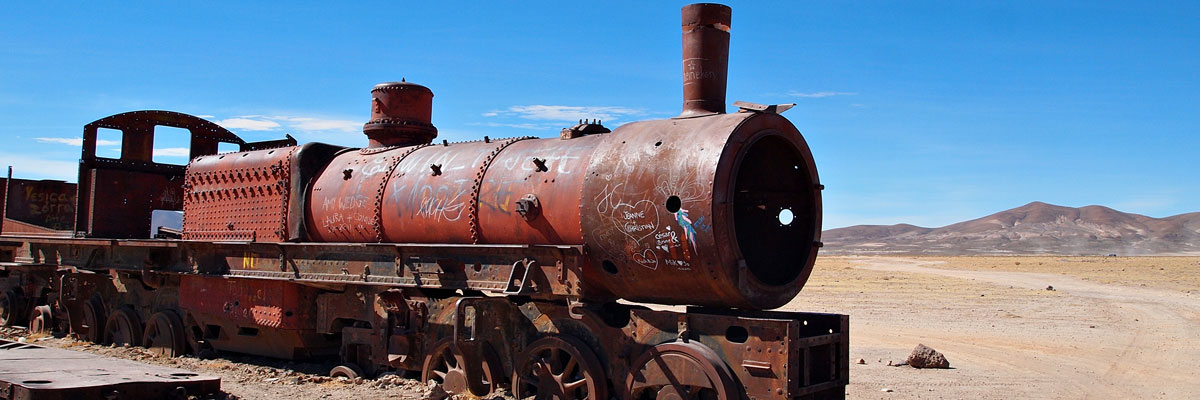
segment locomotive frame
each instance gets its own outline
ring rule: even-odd
[[[590,296],[600,265],[588,257],[597,250],[581,244],[481,244],[472,224],[472,243],[361,243],[305,241],[296,193],[305,191],[324,165],[290,161],[273,151],[308,152],[307,160],[326,160],[350,150],[324,145],[297,146],[293,140],[248,143],[223,128],[197,117],[166,111],[137,111],[107,117],[85,126],[75,230],[63,235],[4,234],[0,243],[0,324],[27,324],[33,331],[69,333],[88,341],[145,346],[167,357],[215,349],[283,358],[337,357],[340,364],[331,375],[368,377],[395,370],[439,382],[450,392],[485,395],[502,387],[521,397],[608,399],[843,399],[848,382],[849,319],[847,315],[756,310],[754,301],[729,309],[721,299],[705,307],[655,307],[615,301],[613,296]],[[249,196],[282,212],[244,215],[258,223],[254,228],[185,232],[161,231],[166,238],[145,239],[152,209],[188,210],[189,202],[211,201],[198,188],[207,182],[237,182],[211,194],[222,199]],[[721,87],[692,86],[682,118],[710,125],[787,122],[777,115],[788,107],[738,103],[740,114],[724,116],[724,60],[714,56],[714,64],[691,67],[715,70]],[[193,164],[187,168],[150,161],[155,125],[189,129]],[[98,158],[94,152],[98,126],[123,131],[122,159]],[[281,157],[278,163],[242,168],[200,169],[199,159],[250,156]],[[686,54],[689,16],[702,24],[723,17],[727,53],[728,7],[695,4],[684,8]],[[597,124],[581,124],[563,131],[562,140],[608,132]],[[797,253],[815,257],[819,236],[819,200],[817,196],[816,239]],[[184,214],[186,219],[239,211],[218,208]],[[217,155],[219,142],[238,144],[242,152]],[[411,146],[410,154],[433,140],[425,129]],[[538,210],[537,197],[516,205],[524,211]],[[803,283],[779,297],[787,302]],[[807,280],[807,268],[790,278]],[[374,106],[372,115],[391,111]]]

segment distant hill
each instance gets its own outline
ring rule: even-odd
[[[1032,254],[1082,255],[1173,255],[1185,254],[1200,255],[1200,212],[1184,214],[1163,218],[1155,218],[1122,212],[1102,206],[1066,207],[1039,202],[1032,203],[976,219],[937,228],[925,228],[907,224],[889,225],[861,225],[824,231],[822,237],[824,254],[918,254],[941,255]]]

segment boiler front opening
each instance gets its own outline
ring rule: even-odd
[[[746,151],[734,182],[734,221],[737,243],[750,273],[761,283],[772,286],[785,285],[793,281],[808,263],[818,219],[814,201],[816,188],[808,166],[798,149],[789,141],[777,135],[768,135],[752,143]]]

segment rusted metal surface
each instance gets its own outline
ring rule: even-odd
[[[728,305],[751,308],[773,308],[787,302],[803,287],[814,261],[820,230],[820,189],[812,156],[801,134],[785,119],[773,113],[750,112],[679,120],[648,121],[624,125],[611,133],[570,139],[498,140],[341,153],[312,184],[307,222],[311,240],[339,242],[585,244],[591,259],[583,282],[597,288],[595,299],[604,300],[607,292],[631,300],[669,304]],[[520,212],[533,203],[536,198],[537,215]]]
[[[304,306],[304,299],[315,297],[315,289],[274,280],[224,279],[207,279],[199,277],[186,276],[181,279],[180,290],[181,306],[195,313],[223,315],[229,320],[248,326],[257,326],[284,329],[313,329],[315,316],[310,308]]]
[[[312,143],[301,146],[287,146],[235,153],[197,157],[188,165],[185,179],[183,240],[281,242],[299,238],[303,229],[303,219],[306,197],[303,193],[308,182],[319,167],[323,167],[336,152],[343,151],[341,147]]]
[[[46,311],[38,308],[49,303],[48,293],[53,291],[56,267],[52,265],[31,264],[4,262],[0,264],[0,325],[9,326],[15,325],[28,327]]]
[[[702,3],[689,5],[682,8],[683,52],[683,90],[684,96],[683,113],[678,117],[683,118],[725,113],[725,107],[731,15],[731,10],[728,6],[717,4]]]
[[[428,87],[402,81],[377,84],[372,90],[371,119],[364,126],[363,130],[369,140],[369,147],[412,146],[430,143],[437,135],[437,130],[431,122],[432,104],[433,93]]]
[[[152,160],[155,126],[165,126],[190,130],[190,153],[192,157],[216,154],[219,143],[246,144],[243,140],[222,127],[200,118],[185,114],[167,111],[134,111],[102,118],[85,126],[79,176],[79,195],[77,200],[75,229],[79,235],[92,237],[123,238],[148,237],[152,210],[181,210],[183,205],[183,184],[184,166],[158,163]],[[122,150],[120,159],[101,157],[96,154],[98,132],[100,128],[120,130],[122,134]]]
[[[778,307],[793,298],[806,281],[815,259],[820,229],[820,197],[815,166],[805,140],[787,120],[773,113],[737,113],[686,119],[629,123],[606,135],[620,140],[607,140],[592,157],[581,206],[584,235],[593,267],[587,271],[585,280],[628,300],[670,304],[732,306],[757,309]],[[785,208],[795,216],[785,225],[777,217]],[[772,159],[755,158],[760,152],[771,152]]]
[[[235,279],[223,278],[215,279],[196,276],[183,276],[180,282],[180,306],[185,309],[199,331],[202,340],[216,349],[263,355],[287,359],[300,358],[337,353],[337,343],[321,335],[315,327],[316,316],[310,302],[316,297],[317,289],[276,280]]]
[[[74,225],[77,188],[75,184],[51,180],[0,179],[0,185],[8,188],[8,197],[0,192],[0,203],[5,205],[4,211],[8,224],[3,225],[3,231],[7,233],[49,233],[72,230]]]
[[[150,365],[132,361],[115,359],[73,351],[0,340],[0,399],[54,399],[185,399],[191,396],[201,396],[220,391],[220,377],[198,374],[187,370]]]
[[[512,393],[517,397],[542,396],[561,399],[600,400],[608,399],[607,386],[608,379],[602,365],[586,344],[569,336],[547,336],[531,343],[519,361],[513,377]]]
[[[187,167],[183,207],[184,213],[183,236],[185,240],[233,241],[261,241],[278,242],[286,240],[288,231],[287,218],[290,195],[292,155],[296,147],[283,148],[197,157]]]

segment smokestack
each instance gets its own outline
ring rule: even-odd
[[[431,124],[432,90],[420,85],[403,81],[397,82],[389,82],[376,85],[372,90],[372,98],[371,119],[363,126],[363,131],[369,140],[369,147],[410,146],[430,143],[437,135],[437,129]]]
[[[720,4],[698,3],[682,7],[683,81],[684,101],[682,114],[677,118],[686,118],[725,113],[729,41],[729,32],[731,20],[731,8]]]

